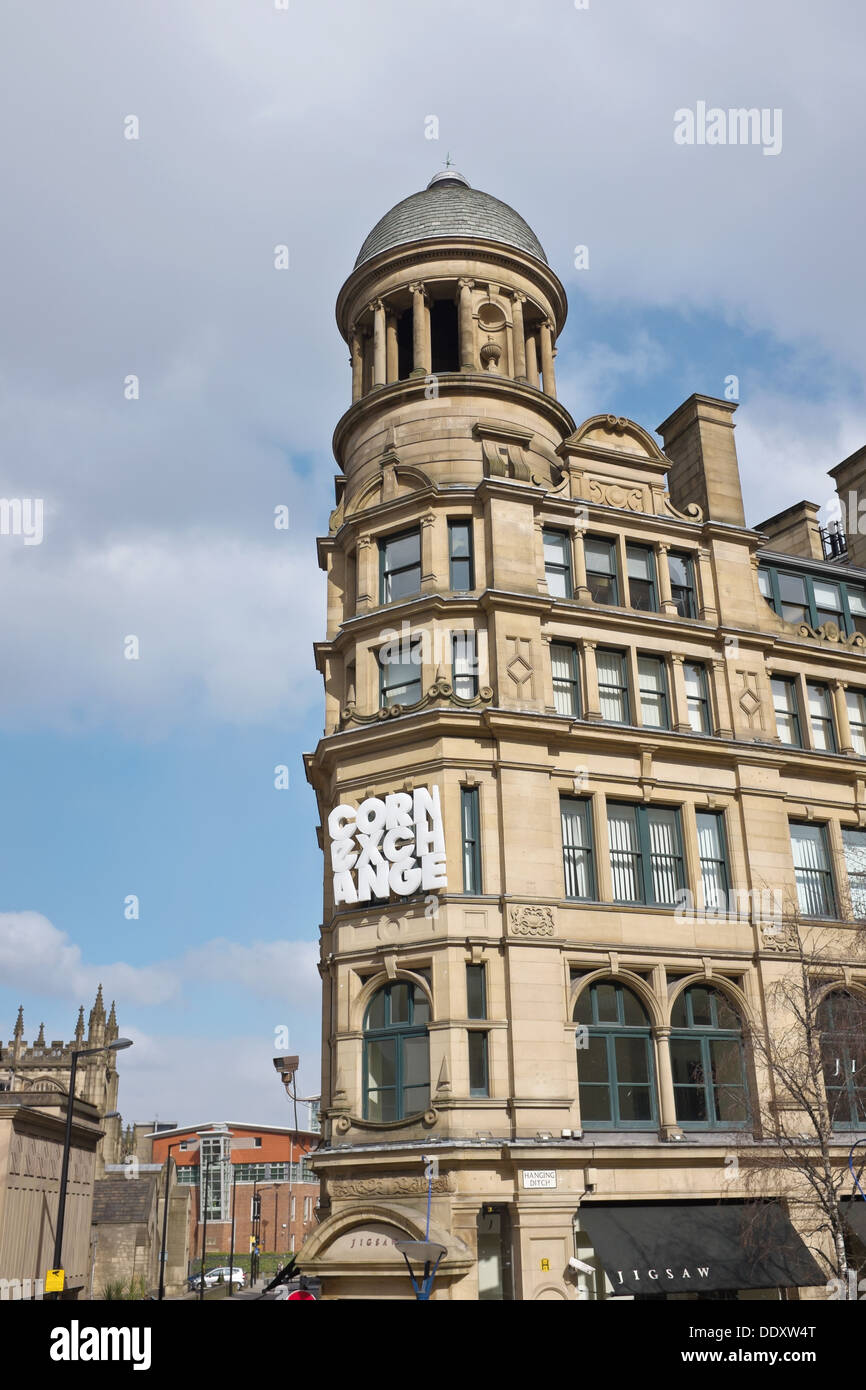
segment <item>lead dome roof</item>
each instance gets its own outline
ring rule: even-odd
[[[512,207],[493,196],[471,187],[465,177],[452,169],[447,169],[433,176],[427,188],[404,199],[388,211],[373,228],[365,240],[355,263],[355,270],[381,252],[414,241],[447,237],[476,238],[502,243],[526,253],[547,264],[546,255],[532,229]]]

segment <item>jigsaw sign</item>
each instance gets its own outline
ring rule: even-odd
[[[385,899],[392,894],[405,898],[418,892],[447,889],[444,833],[438,786],[416,788],[413,793],[397,792],[381,798],[368,797],[356,809],[344,803],[335,807],[328,818],[335,904],[369,902],[372,898]]]

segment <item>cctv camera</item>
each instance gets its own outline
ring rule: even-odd
[[[289,1073],[293,1073],[298,1070],[299,1060],[299,1056],[282,1056],[273,1058],[273,1064],[276,1070],[284,1074]]]
[[[569,1268],[575,1272],[580,1272],[591,1275],[594,1271],[591,1265],[575,1257],[571,1257],[568,1262]]]

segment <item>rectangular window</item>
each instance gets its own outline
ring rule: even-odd
[[[697,605],[694,581],[693,559],[688,553],[669,552],[668,561],[672,599],[676,606],[677,613],[682,617],[697,618]]]
[[[686,695],[688,722],[694,732],[709,733],[711,728],[707,675],[706,668],[702,663],[684,662],[683,667]]]
[[[463,874],[463,892],[469,894],[481,894],[480,824],[479,813],[479,789],[475,787],[461,787],[461,811]]]
[[[773,566],[760,566],[758,576],[760,590],[775,612],[794,625],[804,623],[816,629],[830,622],[848,635],[858,631],[866,634],[866,589],[832,578],[778,570]]]
[[[849,688],[846,692],[846,704],[851,734],[851,742],[854,749],[859,755],[866,755],[866,691]]]
[[[291,1211],[290,1220],[293,1221],[295,1220],[296,1212],[296,1196],[293,1194],[291,1198]]]
[[[727,910],[729,883],[723,813],[709,812],[698,812],[696,816],[703,903],[705,909],[718,911]]]
[[[313,1200],[311,1196],[306,1196],[304,1199],[304,1222],[308,1223],[312,1220],[313,1210]]]
[[[550,596],[572,598],[573,588],[571,554],[571,541],[569,535],[563,532],[545,529],[543,533],[543,547],[545,575]]]
[[[630,602],[632,608],[647,611],[657,611],[654,555],[650,548],[636,545],[627,545],[627,562]]]
[[[866,635],[866,591],[847,585],[847,600],[851,619],[848,632],[858,631]]]
[[[638,654],[637,662],[640,703],[642,724],[646,727],[665,729],[669,728],[667,682],[665,664],[661,658]]]
[[[807,690],[810,722],[814,747],[818,749],[835,752],[837,748],[832,711],[832,697],[826,684],[808,683]]]
[[[379,544],[380,558],[380,602],[385,603],[417,594],[421,588],[421,547],[420,530],[416,529],[382,539]]]
[[[822,580],[814,579],[812,585],[816,619],[818,628],[827,622],[832,622],[843,631],[845,630],[845,617],[842,602],[840,586],[835,583]]]
[[[487,1015],[486,992],[486,966],[482,963],[478,964],[466,963],[467,1017],[471,1019],[486,1019]]]
[[[619,603],[615,542],[602,537],[586,537],[584,545],[587,583],[592,598],[597,604],[615,605]]]
[[[851,917],[860,921],[866,919],[866,829],[842,828],[842,836],[845,861],[848,879]]]
[[[488,1035],[485,1031],[472,1029],[468,1032],[469,1089],[471,1096],[485,1096],[489,1095],[488,1070]]]
[[[573,644],[551,643],[550,647],[553,687],[554,704],[557,714],[578,717],[580,709],[579,696],[578,655]]]
[[[390,642],[380,649],[378,656],[380,671],[380,708],[389,708],[395,705],[410,705],[421,699],[422,692],[421,635],[406,642]]]
[[[594,868],[593,864],[591,802],[584,798],[563,798],[560,803],[565,894],[569,899],[590,900],[595,897]]]
[[[468,591],[474,589],[474,570],[471,520],[453,520],[448,523],[450,580],[450,590],[460,592]]]
[[[473,699],[478,693],[479,684],[475,631],[470,631],[452,633],[452,682],[455,695],[465,699]]]
[[[781,616],[787,621],[794,624],[811,623],[811,614],[806,587],[806,581],[802,575],[778,573],[778,584],[781,612]]]
[[[631,718],[625,654],[619,651],[607,649],[598,649],[596,655],[599,696],[602,719],[609,722],[620,723],[630,723]]]
[[[795,680],[785,677],[771,677],[771,684],[777,729],[781,741],[789,746],[802,747],[799,710]]]
[[[790,831],[797,889],[799,911],[806,917],[828,918],[836,915],[835,894],[829,860],[826,826],[807,823],[790,822]]]
[[[608,803],[608,820],[614,901],[626,903],[645,903],[655,905],[675,905],[677,891],[683,886],[683,864],[678,810],[671,808],[656,808],[624,803]]]

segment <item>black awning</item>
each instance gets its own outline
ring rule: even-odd
[[[777,1203],[729,1203],[717,1205],[672,1202],[647,1205],[604,1206],[589,1204],[580,1208],[580,1225],[588,1236],[616,1293],[694,1292],[789,1286],[824,1286],[826,1279]]]
[[[839,1207],[844,1219],[849,1228],[859,1239],[862,1243],[866,1245],[866,1201],[859,1197],[840,1201]]]

